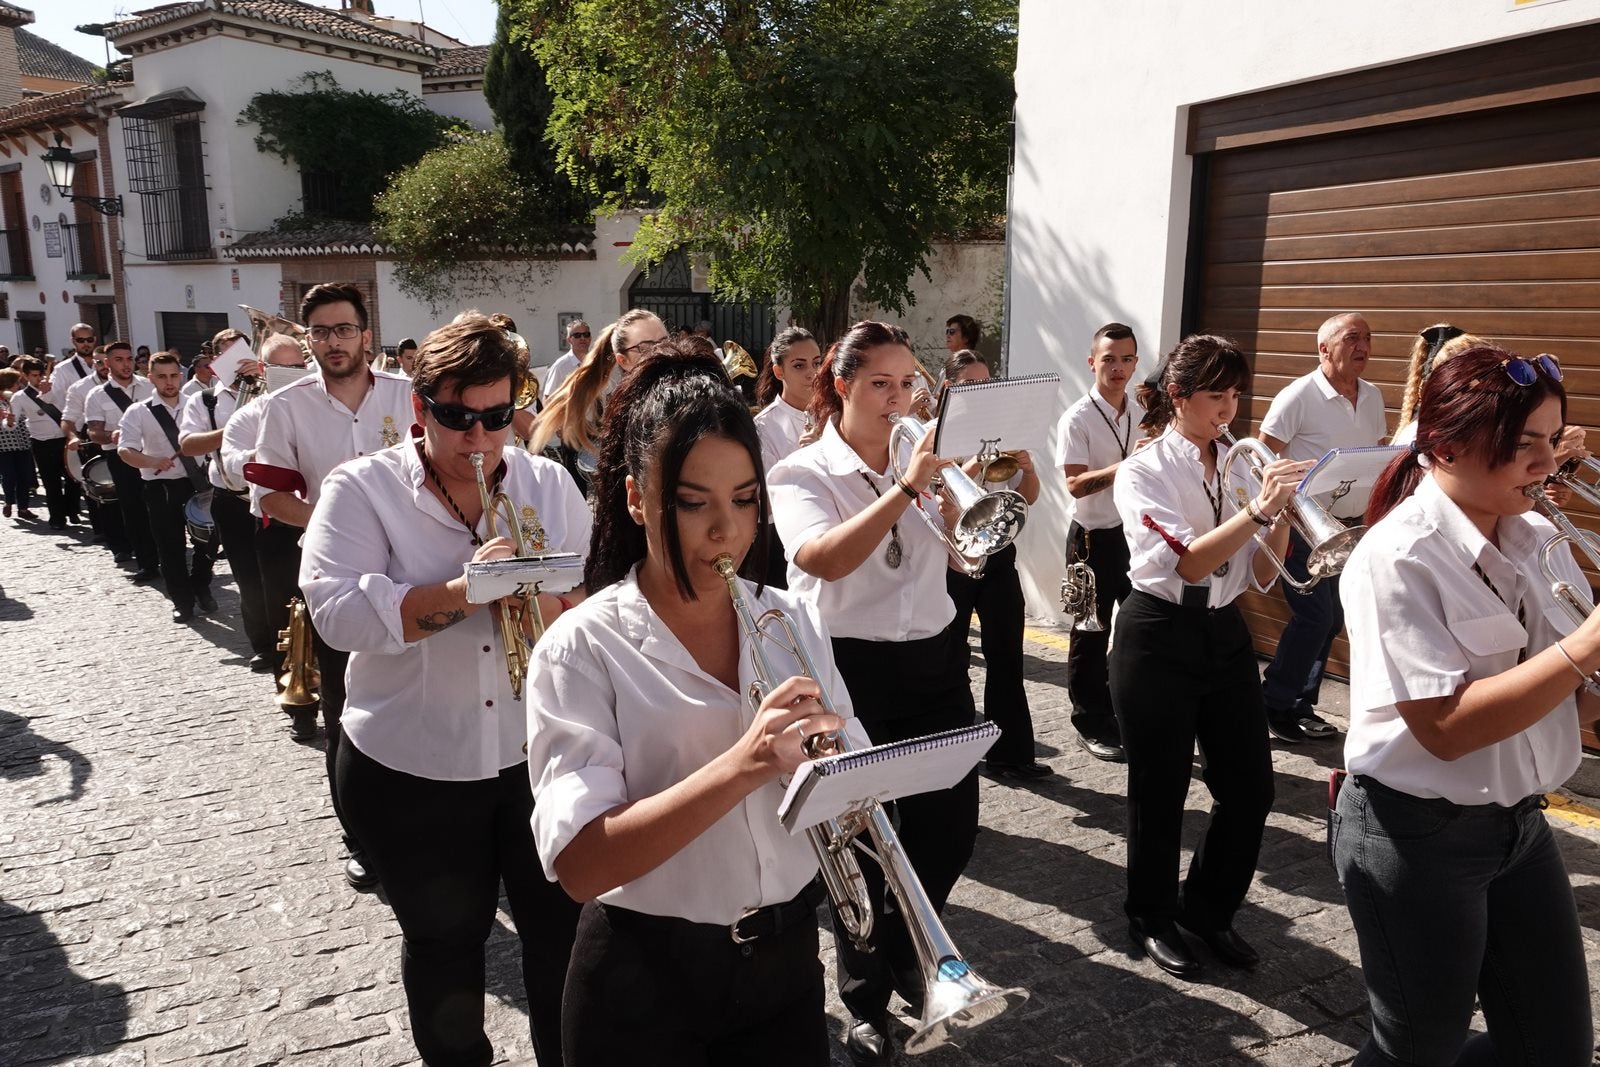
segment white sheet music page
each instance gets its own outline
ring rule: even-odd
[[[1405,451],[1404,446],[1369,446],[1330,450],[1303,478],[1299,488],[1340,519],[1359,519],[1364,515],[1372,489],[1379,475],[1395,457]]]
[[[1037,453],[1045,449],[1058,412],[1057,396],[1061,377],[1055,374],[1042,374],[953,385],[945,393],[937,425],[936,454],[946,458],[962,458],[1002,451],[1026,450]]]

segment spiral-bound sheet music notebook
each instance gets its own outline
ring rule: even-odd
[[[950,787],[961,780],[1000,736],[998,725],[986,723],[827,757],[802,764],[791,781],[779,809],[779,819],[791,835],[839,815],[869,797],[880,802]]]
[[[967,457],[989,452],[1023,449],[1033,451],[1044,449],[1055,418],[1060,377],[1055,374],[1040,374],[954,385],[945,392],[938,421],[935,453],[943,458]]]

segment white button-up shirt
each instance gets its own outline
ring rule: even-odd
[[[180,396],[185,401],[197,393],[207,388],[207,384],[202,382],[197,377],[192,377],[184,383],[180,391]]]
[[[223,429],[223,436],[220,450],[221,468],[230,484],[248,487],[251,514],[259,518],[263,516],[260,505],[264,490],[259,486],[247,482],[243,473],[244,464],[254,460],[260,424],[270,397],[259,397],[242,409],[235,409]]]
[[[346,738],[367,755],[393,770],[440,781],[480,781],[524,760],[525,718],[523,705],[513,698],[499,635],[497,609],[485,606],[460,622],[415,641],[405,641],[401,602],[410,589],[458,577],[476,549],[467,528],[427,490],[416,444],[408,442],[343,465],[330,475],[303,540],[300,584],[318,633],[333,647],[350,651],[347,703],[341,724]],[[534,552],[588,552],[591,514],[569,475],[556,463],[509,447],[503,453],[507,469],[501,488],[516,506],[522,530]]]
[[[402,376],[373,370],[371,384],[355,413],[328,393],[321,374],[308,375],[272,393],[261,420],[256,447],[256,461],[300,472],[307,484],[306,501],[314,506],[319,499],[324,481],[333,469],[348,460],[374,453],[409,439],[414,417],[411,380]]]
[[[529,767],[536,802],[531,825],[545,873],[554,880],[556,858],[587,824],[610,809],[665,791],[728,750],[753,723],[754,710],[745,696],[753,676],[748,640],[741,634],[737,690],[706,674],[640,592],[635,572],[594,595],[555,623],[535,652],[528,703]],[[599,897],[600,901],[636,911],[712,924],[732,924],[748,909],[791,900],[816,875],[817,862],[804,834],[790,836],[776,818],[785,788],[776,779],[754,790],[707,830],[654,870]],[[833,665],[828,635],[814,606],[794,595],[768,588],[758,597],[748,581],[744,588],[759,612],[775,606],[789,613],[823,677],[818,679],[844,717],[852,714],[848,694]],[[774,670],[786,677],[799,670],[783,653],[769,646]]]
[[[124,412],[106,391],[108,387],[119,388],[131,401],[129,411],[141,401],[155,395],[154,387],[146,379],[135,376],[130,384],[124,388],[110,379],[90,390],[84,401],[84,425],[97,421],[103,422],[107,431],[116,430],[120,425]]]
[[[795,451],[808,423],[807,413],[790,405],[779,396],[754,417],[760,440],[764,466],[768,470]]]
[[[541,397],[547,399],[555,393],[579,365],[579,358],[569,349],[555,360],[545,371],[541,379],[540,386]]]
[[[1160,437],[1122,462],[1112,490],[1130,553],[1131,587],[1175,604],[1182,603],[1184,582],[1177,572],[1177,562],[1190,543],[1217,526],[1212,501],[1218,491],[1216,479],[1205,480],[1199,448],[1170,426]],[[1252,562],[1260,543],[1253,537],[1228,560],[1227,574],[1209,576],[1208,607],[1217,608],[1230,604],[1248,588],[1264,589],[1252,580]],[[1254,485],[1244,473],[1244,462],[1239,460],[1227,489],[1241,507],[1237,492],[1252,493]],[[1225,522],[1236,508],[1223,501],[1222,518]],[[1219,468],[1225,448],[1214,441]]]
[[[1370,775],[1390,787],[1423,798],[1441,797],[1462,805],[1492,803],[1507,805],[1559,786],[1577,769],[1581,756],[1575,693],[1536,723],[1513,737],[1448,762],[1430,755],[1412,734],[1395,706],[1400,702],[1449,696],[1467,682],[1494,676],[1515,666],[1524,647],[1530,657],[1548,647],[1573,627],[1538,568],[1539,549],[1555,529],[1537,515],[1500,517],[1497,529],[1499,548],[1490,543],[1429,475],[1423,478],[1417,490],[1365,534],[1341,575],[1340,590],[1351,647],[1350,723],[1344,758],[1350,773]],[[1586,595],[1589,586],[1564,545],[1551,555],[1557,573]],[[1499,595],[1471,569],[1477,564]],[[1517,604],[1522,604],[1525,624],[1518,622]]]
[[[1126,458],[1142,434],[1138,426],[1146,412],[1130,392],[1126,393],[1124,411],[1121,415],[1099,392],[1097,386],[1091,386],[1090,391],[1065,412],[1059,426],[1058,467],[1082,465],[1089,470],[1101,470]],[[1109,488],[1074,500],[1074,518],[1084,529],[1099,530],[1116,527],[1121,521],[1113,495]]]
[[[45,411],[40,402],[30,398],[25,387],[16,390],[11,396],[10,402],[14,412],[25,419],[25,427],[31,440],[38,441],[61,440],[64,436],[59,421],[53,418]],[[40,401],[53,403],[48,394],[41,394]]]
[[[142,467],[138,468],[142,480],[175,480],[188,478],[186,469],[149,404],[165,402],[158,397],[151,397],[145,401],[131,405],[121,416],[119,445],[139,452],[152,459],[175,457],[174,465],[162,471]],[[180,415],[178,402],[176,398],[173,403],[165,405],[176,426]]]
[[[1283,457],[1297,461],[1318,460],[1335,448],[1376,446],[1388,433],[1383,397],[1377,386],[1363,379],[1358,379],[1357,403],[1353,404],[1340,394],[1320,368],[1294,380],[1273,398],[1261,424],[1260,433],[1285,442]]]
[[[774,522],[791,561],[788,568],[789,589],[817,604],[832,636],[883,641],[905,641],[930,637],[943,631],[956,613],[944,579],[949,556],[945,544],[909,506],[896,523],[903,555],[900,567],[891,569],[885,555],[891,539],[887,536],[859,567],[838,581],[825,581],[804,571],[792,561],[807,543],[868,508],[881,493],[901,493],[891,474],[874,473],[840,435],[830,419],[818,441],[793,453],[767,473]]]
[[[51,373],[52,390],[60,389],[62,393],[81,380],[94,377],[93,365],[75,353],[71,357],[55,365]]]
[[[73,382],[65,391],[65,402],[60,405],[63,415],[63,420],[71,423],[81,432],[86,425],[85,409],[88,395],[106,380],[91,374]]]
[[[238,397],[232,388],[219,388],[214,392],[215,401],[214,412],[206,403],[206,389],[190,392],[182,405],[182,413],[179,422],[180,439],[186,435],[210,433],[220,429],[224,430],[236,407]],[[224,476],[221,464],[212,461],[209,465],[209,475],[212,485],[225,491],[231,491],[244,488],[242,477],[231,484]]]

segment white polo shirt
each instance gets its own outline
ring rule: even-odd
[[[180,441],[188,435],[209,433],[219,429],[225,430],[228,421],[235,411],[237,399],[234,389],[218,389],[215,393],[215,411],[208,409],[204,388],[191,393],[183,403],[179,423]],[[212,462],[208,466],[210,480],[213,486],[229,492],[243,491],[244,487],[242,477],[230,485],[220,463]]]
[[[404,444],[346,463],[331,473],[305,534],[299,581],[318,633],[333,647],[350,651],[347,704],[342,719],[343,736],[363,753],[393,770],[439,781],[483,781],[524,760],[525,706],[512,695],[494,609],[483,607],[457,623],[413,642],[405,639],[402,601],[410,589],[459,577],[475,550],[470,531],[428,490],[416,445],[409,437]],[[502,453],[507,469],[501,487],[518,510],[519,523],[534,552],[589,552],[591,512],[566,471],[554,462],[508,446]]]
[[[1260,433],[1285,442],[1283,457],[1299,461],[1320,459],[1334,448],[1375,446],[1388,434],[1382,394],[1378,387],[1363,379],[1358,379],[1357,403],[1353,404],[1340,394],[1320,368],[1294,380],[1274,397],[1261,424]]]
[[[909,505],[896,524],[902,551],[901,566],[890,568],[885,555],[891,540],[887,535],[858,568],[837,581],[825,581],[800,569],[793,560],[808,542],[868,508],[881,493],[901,493],[891,474],[873,472],[844,440],[831,420],[817,442],[798,450],[767,473],[774,523],[790,557],[788,572],[789,589],[818,605],[831,636],[881,641],[909,641],[940,634],[956,613],[946,587],[947,546]]]
[[[732,747],[752,724],[755,714],[745,695],[753,678],[748,638],[740,635],[739,684],[734,690],[704,672],[639,590],[636,570],[559,618],[535,650],[527,705],[530,774],[534,793],[533,834],[546,875],[554,880],[556,859],[586,825],[610,809],[669,789]],[[775,778],[749,793],[719,820],[654,870],[598,897],[605,903],[640,912],[723,926],[735,922],[746,910],[793,899],[815,875],[818,864],[804,834],[790,835],[776,818],[785,787]],[[813,603],[770,587],[758,598],[747,581],[743,587],[758,611],[776,607],[790,614],[821,675],[818,679],[844,717],[853,715],[848,693],[834,666],[828,634]],[[799,668],[774,648],[774,671],[787,678]]]
[[[124,388],[110,379],[90,390],[84,401],[84,425],[97,421],[103,422],[108,431],[119,429],[124,410],[107,393],[107,388],[118,388],[133,401],[129,409],[141,401],[155,395],[154,387],[144,378],[135,375],[130,384]]]
[[[71,423],[80,433],[86,425],[85,410],[87,398],[92,391],[109,379],[90,374],[73,382],[65,391],[65,403],[60,405],[63,415],[63,420]]]
[[[1182,603],[1184,582],[1177,572],[1177,562],[1190,543],[1218,525],[1212,501],[1218,497],[1217,478],[1205,479],[1200,449],[1170,426],[1160,437],[1122,462],[1112,491],[1130,553],[1130,579],[1133,588],[1175,604]],[[1260,542],[1251,537],[1227,562],[1226,574],[1209,576],[1208,607],[1219,608],[1231,603],[1248,588],[1267,589],[1252,580],[1252,563]],[[1243,480],[1243,464],[1240,460],[1226,491],[1253,484]],[[1225,522],[1236,508],[1227,501],[1222,501],[1221,518]],[[1215,441],[1219,467],[1225,449]]]
[[[306,479],[306,502],[315,505],[320,496],[322,483],[333,469],[349,460],[375,453],[409,439],[414,420],[412,381],[405,376],[370,370],[371,382],[357,411],[353,412],[328,392],[321,374],[308,375],[270,394],[270,401],[262,417],[256,447],[256,461],[297,471]]]
[[[14,412],[26,418],[25,427],[31,440],[37,441],[63,440],[64,434],[57,419],[51,418],[40,403],[29,396],[25,387],[12,392],[10,402]],[[41,394],[40,400],[52,403],[47,394]]]
[[[1083,464],[1088,470],[1100,470],[1126,459],[1142,434],[1138,427],[1146,412],[1130,392],[1125,393],[1124,411],[1120,414],[1099,392],[1097,386],[1091,386],[1090,390],[1064,413],[1058,428],[1058,468]],[[1085,529],[1100,530],[1117,526],[1121,520],[1110,488],[1074,500],[1074,520]]]
[[[580,361],[570,349],[555,360],[545,371],[540,380],[541,396],[546,399],[553,395],[578,366]]]
[[[764,466],[768,470],[795,451],[809,422],[807,411],[794,408],[780,396],[754,416],[760,440]]]
[[[160,471],[143,467],[138,468],[142,481],[187,479],[186,469],[149,404],[165,402],[155,395],[141,402],[130,406],[121,416],[119,446],[140,452],[152,459],[174,457],[175,461],[169,468]],[[165,405],[175,425],[182,416],[177,398],[173,402]]]
[[[1539,550],[1555,529],[1538,515],[1502,516],[1497,525],[1499,548],[1490,543],[1428,474],[1414,493],[1365,533],[1341,574],[1340,591],[1351,648],[1350,724],[1345,743],[1345,763],[1350,773],[1370,775],[1389,787],[1423,798],[1444,798],[1459,804],[1510,804],[1557,787],[1577,770],[1581,757],[1575,690],[1537,723],[1513,737],[1448,762],[1430,755],[1410,731],[1396,706],[1399,702],[1449,696],[1467,682],[1490,677],[1514,667],[1523,648],[1530,657],[1551,645],[1573,627],[1539,570]],[[1588,583],[1565,545],[1551,554],[1557,574],[1586,594]],[[1476,563],[1489,583],[1472,570]]]

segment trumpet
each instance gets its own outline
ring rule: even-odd
[[[281,691],[276,698],[279,707],[287,714],[293,715],[313,710],[319,702],[320,676],[314,664],[314,647],[305,602],[298,596],[289,601],[289,625],[278,633],[277,649],[285,654],[283,665],[284,670],[277,680]]]
[[[874,919],[864,876],[851,848],[862,848],[879,863],[917,954],[925,989],[923,1016],[904,1048],[913,1055],[941,1045],[958,1032],[977,1027],[1027,999],[1030,993],[1021,987],[1001,988],[979,977],[956,948],[908,860],[887,813],[876,800],[866,800],[847,816],[844,825],[834,819],[806,830],[836,914],[847,935],[866,952]],[[754,676],[747,699],[755,706],[781,681],[767,656],[764,642],[771,641],[791,656],[807,676],[817,680],[818,673],[791,617],[775,608],[756,616],[738,576],[732,555],[722,554],[712,564],[726,583],[742,632],[750,644]],[[807,737],[804,749],[812,758],[851,750],[851,743],[842,731]],[[817,698],[826,711],[837,713],[825,690]],[[863,832],[872,839],[869,851],[858,841]]]
[[[953,466],[940,472],[936,479],[938,497],[954,506],[957,521],[948,526],[917,502],[916,510],[945,545],[955,563],[969,576],[976,577],[982,573],[988,556],[1003,550],[1020,532],[1027,518],[1028,505],[1021,495],[1011,490],[986,491],[966,473]],[[915,417],[892,412],[887,417],[892,424],[889,445],[889,466],[895,478],[902,481],[910,464],[910,454],[929,432],[928,426]]]
[[[1012,450],[987,453],[978,457],[980,472],[979,482],[987,484],[1003,483],[1010,480],[1020,468],[1017,457],[1020,450]]]
[[[722,361],[729,379],[736,382],[739,378],[758,378],[760,372],[756,361],[746,349],[732,339],[724,341]]]
[[[1580,459],[1574,458],[1563,464],[1547,481],[1566,488],[1593,507],[1600,508],[1600,480],[1587,480],[1578,473],[1585,470],[1592,478],[1600,479],[1600,461],[1591,456],[1586,456]]]
[[[497,619],[503,653],[514,699],[520,699],[530,660],[529,651],[545,630],[537,601],[538,585],[520,585],[516,593],[496,601]],[[486,541],[501,536],[497,529],[503,521],[506,536],[513,541],[517,558],[529,555],[513,503],[504,492],[491,492],[483,469],[485,453],[475,452],[470,454],[484,516]],[[526,617],[532,632],[531,640],[523,635],[523,622]]]
[[[1284,561],[1266,546],[1266,529],[1259,531],[1255,537],[1285,583],[1298,592],[1306,593],[1322,579],[1337,576],[1343,569],[1351,552],[1365,532],[1365,526],[1347,527],[1311,497],[1297,489],[1283,510],[1294,529],[1310,548],[1307,564],[1308,579],[1304,581],[1297,580],[1288,571]],[[1232,464],[1243,455],[1253,474],[1259,479],[1261,469],[1280,458],[1261,441],[1253,438],[1235,439],[1227,425],[1218,426],[1222,441],[1229,447],[1221,461],[1223,465],[1222,497],[1229,497]]]
[[[1543,543],[1539,553],[1540,573],[1550,583],[1553,596],[1563,607],[1576,626],[1584,622],[1594,608],[1574,584],[1560,577],[1554,569],[1552,555],[1562,544],[1569,544],[1583,552],[1593,567],[1600,567],[1600,536],[1580,528],[1546,496],[1541,486],[1528,486],[1523,491],[1532,500],[1534,508],[1557,528],[1558,532]],[[1584,681],[1585,688],[1592,694],[1600,695],[1600,672],[1595,672]],[[1558,481],[1567,477],[1557,474]],[[1590,488],[1589,483],[1581,483]]]

